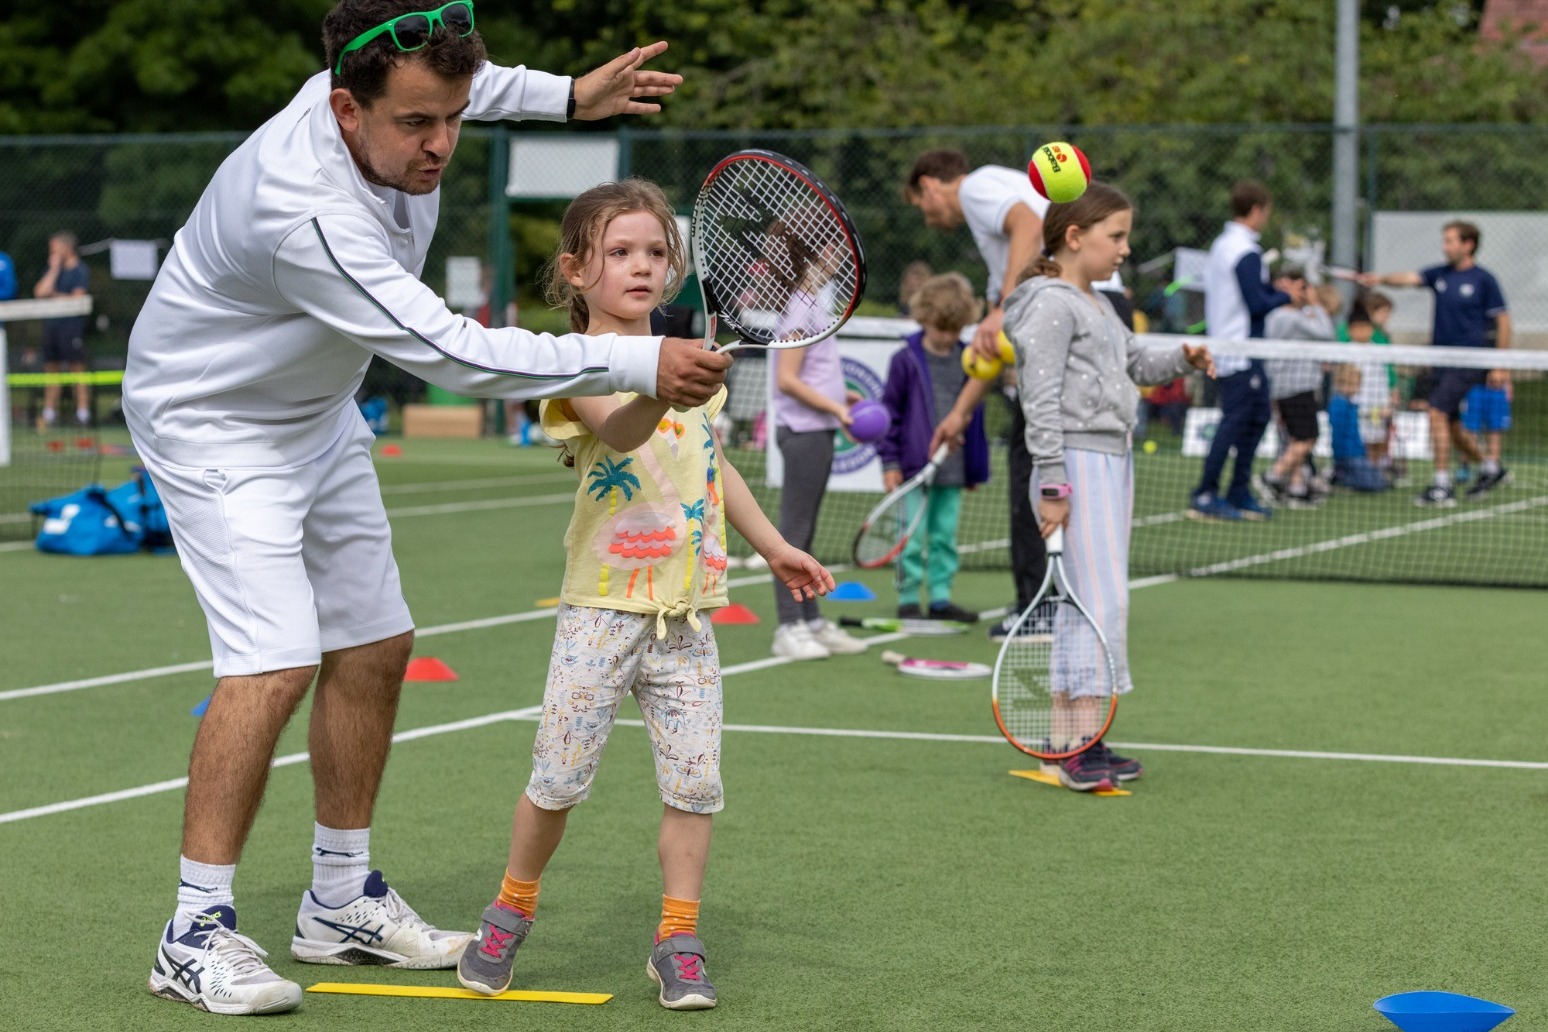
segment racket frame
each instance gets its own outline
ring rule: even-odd
[[[1063,528],[1059,527],[1046,539],[1047,567],[1043,581],[1032,601],[1021,613],[1010,628],[994,664],[991,689],[991,704],[996,725],[1007,741],[1023,753],[1048,762],[1058,762],[1082,753],[1102,739],[1110,728],[1116,714],[1118,699],[1115,662],[1105,636],[1087,608],[1070,589],[1063,562]],[[1072,605],[1090,624],[1108,671],[1108,681],[1112,690],[1108,693],[1108,707],[1100,728],[1077,747],[1063,750],[1047,750],[1037,747],[1042,744],[1021,741],[1008,727],[1000,705],[1000,689],[1004,664],[1019,635],[1021,629],[1038,607],[1049,600],[1059,601]]]
[[[928,463],[914,476],[881,499],[866,516],[855,536],[851,551],[853,563],[863,569],[876,569],[890,564],[900,555],[924,518],[927,506],[922,502],[917,506],[907,527],[903,530],[894,546],[878,559],[861,560],[860,546],[867,533],[883,513],[902,502],[910,492],[921,488],[926,495],[941,464],[949,453],[949,445],[942,444],[935,452]]]
[[[762,149],[753,148],[738,151],[724,157],[709,172],[699,190],[691,222],[691,249],[706,319],[706,349],[729,351],[752,345],[778,350],[807,347],[835,334],[853,314],[864,294],[868,276],[865,254],[858,232],[845,207],[832,190],[805,165],[785,155]],[[717,285],[710,274],[705,245],[705,200],[716,179],[733,163],[750,160],[766,162],[780,167],[802,181],[833,216],[851,251],[855,267],[855,285],[846,309],[829,327],[817,335],[789,341],[773,341],[771,336],[726,314],[715,295]],[[718,323],[723,323],[738,335],[737,340],[715,349],[714,337]]]

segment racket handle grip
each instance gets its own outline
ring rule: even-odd
[[[1061,556],[1063,551],[1064,527],[1058,526],[1045,540],[1045,549],[1048,556]]]
[[[906,657],[900,653],[892,650],[882,651],[880,658],[886,664],[896,666],[900,665]]]

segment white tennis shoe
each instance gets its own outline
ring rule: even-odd
[[[834,655],[851,655],[865,652],[867,648],[866,642],[849,634],[836,625],[831,620],[821,619],[818,626],[807,625],[815,641]]]
[[[190,930],[174,940],[171,921],[167,925],[147,984],[151,993],[171,1001],[187,1003],[207,1012],[226,1015],[271,1014],[293,1010],[302,1002],[302,987],[277,975],[263,962],[266,952],[250,939],[236,932],[236,913],[233,907],[223,904],[196,916]]]
[[[471,933],[439,930],[428,924],[386,884],[380,871],[373,871],[366,881],[364,894],[338,908],[327,907],[310,890],[303,894],[291,948],[292,957],[301,962],[336,965],[377,965],[407,969],[446,969],[456,967],[464,947],[472,937]]]
[[[790,660],[815,660],[828,658],[831,654],[828,648],[819,642],[804,621],[779,626],[775,633],[771,651],[774,656]]]

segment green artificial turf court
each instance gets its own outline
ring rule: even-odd
[[[662,1029],[692,1024],[734,1029],[1025,1029],[1373,1032],[1390,1027],[1370,1006],[1389,992],[1441,988],[1505,1002],[1520,1012],[1507,1029],[1548,1025],[1541,924],[1548,907],[1538,860],[1548,848],[1544,604],[1541,592],[1205,578],[1149,584],[1132,594],[1131,660],[1139,690],[1122,704],[1113,735],[1148,764],[1131,798],[1092,799],[1006,776],[1032,764],[995,734],[987,683],[905,679],[870,654],[799,665],[765,665],[774,606],[764,574],[732,570],[733,595],[764,622],[718,630],[726,670],[725,811],[718,819],[701,926],[722,1006],[699,1016],[662,1011],[643,969],[660,897],[654,835],[659,811],[643,729],[625,721],[545,880],[539,923],[519,956],[515,988],[614,993],[602,1007],[310,995],[297,1013],[252,1021],[299,1029]],[[150,997],[143,982],[175,889],[182,777],[197,721],[189,712],[211,688],[204,624],[174,557],[79,559],[0,552],[0,872],[1,1029],[166,1029],[235,1023]],[[402,456],[379,460],[404,584],[422,633],[415,654],[443,659],[460,680],[406,685],[373,838],[373,860],[429,921],[468,928],[499,884],[513,804],[528,775],[532,720],[508,718],[540,702],[553,619],[535,603],[557,594],[572,477],[547,451],[487,442],[401,441]],[[288,731],[236,887],[242,930],[267,948],[277,971],[299,981],[453,986],[453,973],[303,966],[287,955],[295,905],[308,880],[311,821],[303,714]],[[992,662],[994,651],[979,631],[956,638],[909,639],[887,646],[922,656]],[[1006,602],[1006,574],[972,570],[960,580],[959,602],[986,608]],[[842,574],[879,590],[876,603],[830,603],[829,614],[886,615],[892,605],[885,574]],[[28,817],[22,812],[138,789],[144,794]]]

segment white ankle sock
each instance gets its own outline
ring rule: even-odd
[[[178,938],[189,930],[194,916],[218,905],[233,906],[234,900],[232,889],[236,865],[211,865],[192,861],[185,857],[180,857],[180,882],[177,895],[178,905],[173,920],[172,938]]]
[[[1500,463],[1493,460],[1485,459],[1480,464],[1480,473],[1491,476],[1499,474],[1500,468]]]
[[[1451,488],[1453,480],[1450,470],[1436,470],[1434,473],[1434,485],[1444,488]]]
[[[340,906],[362,895],[365,883],[370,873],[369,844],[370,828],[347,830],[333,829],[314,823],[314,844],[312,852],[314,875],[312,890],[318,900],[328,906]]]

